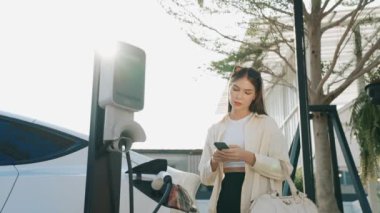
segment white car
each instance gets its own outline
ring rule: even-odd
[[[88,136],[34,120],[0,111],[0,213],[52,213],[65,212],[75,213],[84,211],[88,147]],[[174,184],[179,184],[185,188],[195,203],[195,195],[200,184],[199,177],[195,174],[184,172],[168,167],[168,171],[172,177]],[[129,212],[129,186],[126,161],[123,156],[121,177],[120,212]],[[151,212],[155,209],[157,203],[134,187],[134,212],[138,213]],[[132,167],[151,160],[151,159],[130,150]],[[163,206],[159,212],[175,212],[177,211]]]

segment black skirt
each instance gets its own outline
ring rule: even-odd
[[[240,212],[241,190],[244,179],[245,173],[239,172],[233,172],[229,173],[225,173],[225,176],[222,182],[221,191],[219,195],[218,201],[217,204],[217,213],[240,213]]]

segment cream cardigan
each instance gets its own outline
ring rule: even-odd
[[[241,201],[241,213],[248,213],[250,210],[250,205],[255,198],[262,194],[270,192],[269,179],[274,180],[275,190],[281,193],[282,187],[282,183],[284,179],[279,159],[283,161],[287,164],[289,174],[291,173],[292,167],[289,161],[288,152],[288,146],[280,130],[274,120],[270,116],[254,114],[245,126],[245,149],[256,154],[256,163],[252,166],[245,164],[245,176],[242,188]],[[198,169],[199,169],[201,182],[206,185],[214,185],[209,204],[209,213],[215,213],[217,202],[221,188],[221,183],[224,177],[223,167],[220,163],[216,171],[212,172],[210,162],[212,155],[216,148],[213,144],[216,141],[221,141],[227,125],[227,114],[223,119],[209,128],[205,145],[202,154]]]

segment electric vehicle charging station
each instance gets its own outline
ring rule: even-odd
[[[134,113],[143,109],[144,103],[145,71],[145,53],[142,49],[126,43],[118,42],[114,48],[115,53],[113,57],[105,57],[97,52],[95,53],[93,86],[89,143],[89,149],[87,167],[85,203],[84,212],[90,213],[119,212],[120,200],[120,190],[121,168],[122,152],[129,150],[133,142],[137,141],[141,142],[145,141],[146,136],[144,131],[138,123],[134,121]]]
[[[105,117],[103,141],[111,143],[107,150],[112,151],[127,151],[131,148],[131,143],[137,141],[145,141],[145,134],[141,126],[133,120],[133,114],[137,111],[142,110],[144,105],[145,66],[145,54],[143,50],[128,44],[123,43],[119,43],[113,48],[115,52],[114,57],[108,58],[102,58],[100,66],[99,104],[101,108],[105,109]],[[121,146],[125,146],[125,150],[120,150]],[[118,139],[124,138],[123,143]]]

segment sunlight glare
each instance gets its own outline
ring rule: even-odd
[[[107,59],[113,59],[117,53],[118,52],[118,48],[117,43],[116,41],[111,41],[107,40],[109,41],[101,41],[96,43],[95,45],[95,49],[96,53],[100,55],[102,58]]]

